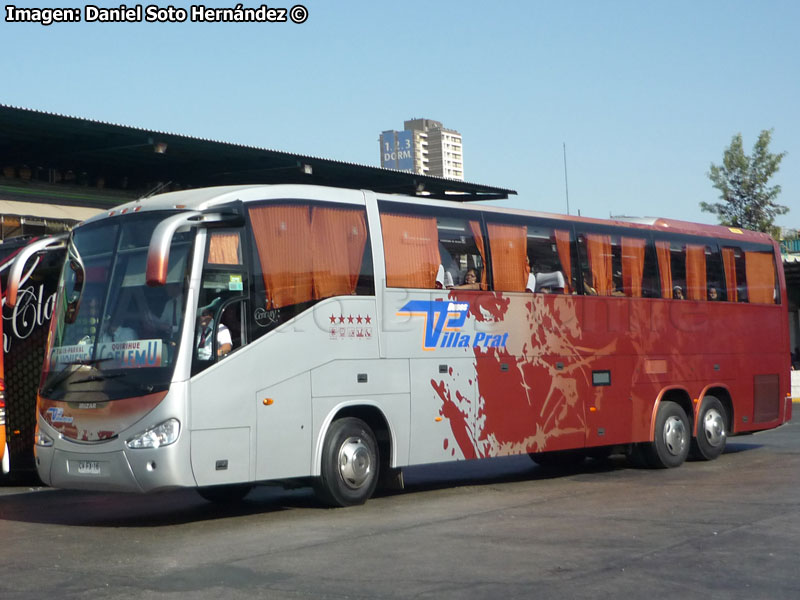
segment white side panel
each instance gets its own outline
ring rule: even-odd
[[[304,476],[310,474],[312,442],[311,395],[311,379],[308,373],[303,374],[257,392],[254,401],[258,411],[257,424],[258,430],[256,469],[256,480],[262,480]]]
[[[208,462],[212,457],[203,441],[213,441],[212,430],[221,430],[219,443],[226,444],[227,456],[219,459],[227,459],[230,465],[248,465],[248,472],[230,467],[227,473],[214,475],[228,480],[219,483],[251,481],[255,478],[255,461],[250,458],[254,456],[255,438],[249,432],[256,419],[253,397],[255,386],[251,374],[254,370],[256,354],[243,347],[190,380],[189,426],[192,432],[191,441],[192,464],[199,485],[213,485],[201,481],[202,474],[215,467],[214,462]],[[239,436],[235,444],[230,437],[232,431],[239,431]],[[241,457],[229,454],[235,449],[242,452]],[[244,428],[248,431],[247,437],[240,434]],[[232,479],[234,473],[242,476],[237,479]],[[194,433],[201,433],[197,439]],[[247,446],[242,443],[246,438]]]
[[[409,385],[408,361],[403,359],[393,360],[337,360],[313,370],[311,379],[312,393],[313,397],[342,396],[375,397],[385,394],[409,393]]]
[[[328,299],[272,332],[227,356],[218,363],[192,378],[190,382],[190,417],[188,427],[192,430],[226,429],[256,426],[251,437],[250,456],[250,473],[243,481],[307,476],[311,470],[314,432],[308,430],[311,425],[311,371],[316,366],[327,366],[339,356],[347,362],[370,364],[377,357],[377,323],[374,298],[353,296]],[[404,361],[402,388],[408,390],[408,368]],[[264,398],[273,398],[274,402],[268,406],[263,403]],[[202,452],[193,445],[192,453]],[[274,460],[276,450],[281,460]]]
[[[191,435],[192,457],[192,466],[198,486],[218,485],[246,481],[250,478],[250,435],[251,431],[249,427],[192,431]]]
[[[251,400],[255,389],[251,375],[254,367],[254,352],[249,352],[247,347],[233,353],[215,365],[194,377],[190,383],[191,404],[190,425],[193,430],[250,426],[255,420],[254,406]]]
[[[474,363],[472,359],[436,358],[411,359],[410,368],[412,385],[411,392],[414,399],[411,409],[411,443],[410,464],[420,464],[464,459],[463,454],[453,432],[452,419],[458,419],[460,426],[455,430],[475,433],[480,404]]]

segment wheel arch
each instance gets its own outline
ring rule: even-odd
[[[316,439],[311,472],[313,477],[321,474],[322,451],[325,439],[332,423],[340,418],[351,417],[358,418],[366,423],[374,433],[378,446],[380,471],[392,467],[396,451],[396,436],[392,425],[381,408],[375,402],[368,400],[353,400],[338,404],[329,412],[321,426]]]
[[[732,433],[735,422],[732,396],[727,385],[719,383],[715,383],[707,386],[702,390],[697,403],[693,421],[693,435],[696,436],[697,432],[697,415],[704,399],[708,396],[713,397],[720,401],[726,413],[727,427],[727,431]]]
[[[666,401],[671,401],[681,406],[690,422],[690,430],[695,431],[695,412],[690,394],[685,388],[678,386],[673,386],[661,390],[653,406],[650,422],[650,435],[649,439],[653,441],[655,434],[655,427],[658,410],[660,405]]]

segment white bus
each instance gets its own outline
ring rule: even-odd
[[[690,452],[709,460],[723,452],[727,436],[775,427],[791,418],[785,285],[774,243],[761,234],[668,221],[630,224],[496,209],[444,201],[317,186],[275,185],[201,189],[166,194],[127,204],[83,222],[70,235],[39,391],[35,455],[40,479],[54,487],[141,492],[193,487],[210,500],[240,499],[256,482],[311,482],[324,502],[339,506],[364,503],[382,478],[407,465],[526,453],[542,463],[625,447],[636,459],[657,467],[679,466]],[[9,303],[26,260],[49,242],[24,250],[9,279]]]

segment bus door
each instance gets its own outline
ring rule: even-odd
[[[249,282],[241,228],[210,229],[206,236],[205,249],[192,337],[192,376],[190,382],[191,461],[195,477],[199,486],[226,484],[251,480],[251,444],[254,438],[254,409],[248,384],[256,367],[250,363],[244,353],[233,359],[248,342],[247,314],[249,305]]]

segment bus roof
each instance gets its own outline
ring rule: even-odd
[[[236,201],[247,202],[261,200],[289,198],[300,198],[345,203],[364,204],[364,191],[360,190],[303,184],[267,184],[263,185],[245,185],[199,188],[162,194],[127,203],[88,219],[83,223],[89,223],[134,211],[172,210],[180,209],[201,211]],[[461,202],[381,193],[377,193],[380,199],[430,206],[446,207],[498,214],[507,214],[560,220],[570,222],[650,230],[772,244],[772,238],[767,234],[719,225],[708,225],[673,219],[652,217],[648,218],[623,217],[604,219],[500,207],[483,204],[465,204]]]

